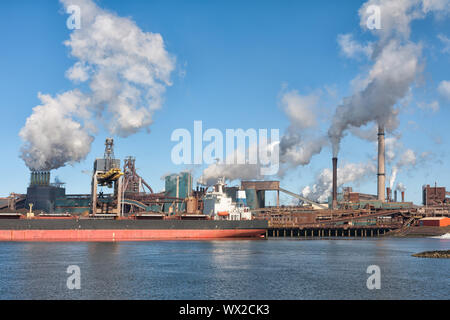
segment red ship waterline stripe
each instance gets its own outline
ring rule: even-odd
[[[240,238],[261,238],[265,236],[265,229],[213,230],[182,230],[178,229],[172,230],[122,230],[117,230],[0,230],[0,241],[93,241],[138,241],[161,240],[178,240],[211,239]]]

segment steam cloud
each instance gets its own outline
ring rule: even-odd
[[[333,152],[333,156],[337,156],[339,151],[339,145],[345,131],[352,127],[361,127],[373,121],[391,131],[397,127],[397,111],[393,106],[408,93],[410,86],[422,68],[419,64],[420,46],[410,43],[403,45],[398,41],[394,39],[389,42],[381,51],[375,59],[375,63],[369,74],[367,81],[367,86],[361,91],[356,93],[352,96],[345,98],[342,105],[338,106],[328,133],[332,143]]]
[[[404,151],[399,160],[392,168],[392,174],[390,180],[390,188],[393,190],[394,185],[397,173],[401,168],[406,167],[412,166],[412,167],[416,165],[417,158],[415,153],[412,149],[408,149]]]
[[[245,160],[245,156],[240,149],[235,149],[233,153],[229,154],[224,162],[220,162],[212,164],[205,169],[204,169],[199,181],[202,184],[210,186],[216,183],[218,178],[225,177],[228,181],[232,181],[240,179],[243,180],[262,179],[265,177],[261,173],[261,168],[263,167],[260,162],[253,164],[248,163],[242,164],[233,164],[226,161],[229,159],[236,159],[240,157]],[[258,152],[262,152],[268,155],[273,152],[278,152],[278,140],[267,144],[263,143],[250,145],[244,153],[251,153],[258,154]]]
[[[38,94],[42,104],[33,109],[33,114],[27,119],[25,127],[20,132],[20,136],[26,142],[22,148],[22,158],[31,170],[48,170],[55,169],[62,166],[67,163],[81,161],[89,153],[91,144],[94,139],[80,123],[74,118],[83,116],[87,109],[90,99],[77,90],[66,92],[53,98],[49,95]]]
[[[399,182],[397,185],[396,190],[400,191],[401,192],[407,191],[406,190],[406,188],[402,182]]]
[[[317,127],[317,117],[315,113],[315,109],[320,97],[314,94],[308,95],[302,95],[296,90],[282,90],[279,102],[281,110],[287,115],[290,123],[286,131],[285,135],[281,137],[279,144],[279,157],[280,165],[278,176],[283,176],[287,170],[294,168],[300,165],[306,165],[310,163],[311,159],[314,155],[319,154],[328,141],[325,136],[316,136],[310,132]],[[201,177],[202,182],[209,185],[215,183],[218,177],[225,177],[230,181],[240,179],[247,180],[264,178],[261,173],[259,164],[224,164],[218,163],[211,165],[204,170]],[[274,143],[266,145],[264,152],[268,154],[274,151]],[[259,152],[256,145],[250,146],[246,152]],[[236,150],[230,157],[237,157],[240,151]]]
[[[315,136],[309,131],[317,127],[317,116],[315,112],[319,99],[318,95],[300,95],[297,90],[292,90],[283,93],[280,103],[281,107],[290,120],[290,124],[285,135],[281,138],[280,145],[280,161],[284,166],[279,174],[283,175],[284,171],[291,167],[296,167],[299,165],[305,165],[309,164],[313,156],[320,153],[322,149],[327,143],[326,137],[320,136]]]
[[[226,160],[225,163],[216,163],[212,164],[206,168],[203,172],[199,182],[203,184],[208,186],[212,185],[216,183],[219,177],[225,177],[227,180],[232,181],[238,179],[257,179],[261,178],[260,172],[258,164],[226,164]],[[240,150],[236,149],[233,153],[227,156],[227,158],[236,159],[239,153],[240,155]],[[258,146],[254,145],[249,148],[249,152],[258,152],[256,147]]]
[[[395,106],[409,95],[410,88],[423,70],[421,62],[422,47],[409,39],[411,21],[425,17],[430,12],[440,15],[450,13],[450,2],[446,0],[410,0],[406,1],[378,0],[369,0],[359,10],[361,27],[365,28],[371,11],[367,12],[367,8],[372,5],[380,6],[382,29],[373,31],[379,40],[362,45],[355,40],[351,34],[339,35],[337,39],[343,55],[350,58],[371,58],[372,65],[368,73],[357,76],[352,82],[356,92],[343,100],[342,104],[337,107],[326,137],[316,136],[310,132],[317,124],[314,108],[319,100],[314,95],[302,96],[295,90],[283,92],[280,101],[281,107],[290,120],[290,124],[280,142],[280,160],[281,164],[279,176],[282,176],[285,170],[301,165],[307,165],[313,156],[320,153],[324,146],[331,141],[334,156],[338,155],[341,140],[347,131],[365,140],[376,141],[379,124],[392,133],[398,126],[398,110]],[[229,176],[231,180],[241,177],[248,179],[259,179],[258,170],[250,165],[213,165],[204,170],[207,177]],[[348,164],[338,170],[338,181],[339,185],[360,180],[376,173],[376,165],[371,162],[365,164]],[[303,189],[303,196],[324,202],[331,192],[332,174],[331,169],[324,169],[317,177],[316,183]],[[399,168],[414,164],[414,151],[408,149],[400,160],[394,165],[390,183],[394,185]],[[393,148],[389,153],[389,143],[393,144],[398,140],[394,138],[386,138],[386,156],[388,163],[392,163],[397,156]],[[442,96],[448,91],[443,83],[440,87]]]
[[[347,56],[364,55],[371,53],[373,64],[367,75],[357,77],[359,90],[352,95],[344,99],[342,104],[337,107],[328,134],[332,144],[333,156],[338,156],[340,142],[346,131],[354,127],[358,128],[372,122],[384,127],[391,132],[397,128],[397,111],[395,105],[407,95],[410,87],[424,68],[420,63],[421,53],[421,46],[409,40],[411,21],[418,19],[422,19],[430,12],[442,15],[450,12],[450,2],[446,0],[413,0],[407,1],[369,0],[359,10],[361,28],[366,28],[368,19],[372,13],[366,9],[373,5],[380,7],[382,25],[380,30],[372,30],[379,38],[377,42],[368,46],[362,46],[355,42],[350,35],[339,36],[338,39],[343,51]]]
[[[377,170],[375,163],[371,161],[367,163],[348,163],[343,166],[338,168],[337,173],[337,177],[338,187],[347,184],[360,181],[375,174]],[[328,168],[325,168],[317,175],[315,183],[311,186],[304,187],[302,191],[302,196],[318,202],[326,202],[331,194],[332,186],[332,170]]]
[[[81,10],[81,29],[75,29],[64,43],[70,50],[71,55],[78,60],[66,73],[66,77],[77,83],[87,82],[88,92],[76,90],[66,92],[55,97],[38,94],[42,104],[36,107],[19,134],[24,142],[21,151],[21,157],[31,170],[47,170],[59,168],[69,163],[79,162],[85,158],[89,152],[96,126],[94,122],[95,117],[106,126],[110,134],[126,137],[149,127],[152,123],[153,112],[162,106],[164,92],[166,87],[171,85],[170,76],[175,67],[175,60],[166,50],[161,35],[143,31],[130,19],[117,16],[100,8],[90,0],[61,0],[65,8],[71,5],[78,5]]]

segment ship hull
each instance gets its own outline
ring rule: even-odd
[[[163,240],[184,240],[207,239],[252,238],[262,238],[266,235],[267,221],[193,221],[171,220],[142,221],[138,220],[95,220],[57,219],[51,220],[45,219],[17,220],[0,220],[0,241],[140,241]]]

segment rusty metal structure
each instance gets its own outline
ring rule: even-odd
[[[434,187],[430,187],[430,185],[423,186],[422,191],[423,205],[426,206],[450,206],[450,199],[446,196],[450,196],[450,192],[447,192],[445,187],[437,187],[436,183]]]
[[[154,193],[152,189],[148,183],[137,173],[136,168],[136,158],[129,156],[124,161],[124,165],[123,169],[124,175],[124,187],[125,197],[129,194],[142,193],[149,192],[150,194]]]
[[[390,187],[387,187],[386,190],[386,201],[389,202],[393,202],[392,195],[392,191]]]
[[[105,215],[117,216],[121,216],[122,213],[121,208],[123,193],[123,173],[120,169],[120,160],[115,158],[114,153],[114,140],[111,138],[107,138],[105,142],[105,148],[104,157],[96,159],[94,163],[94,167],[91,185],[91,215],[94,217],[101,217]],[[111,194],[98,193],[98,186],[105,187],[112,189],[113,193]]]
[[[10,195],[9,196],[4,198],[0,198],[0,210],[1,210],[16,211],[16,210],[25,208],[25,206],[26,194],[10,193]]]
[[[124,165],[123,169],[124,175],[124,181],[122,207],[123,216],[138,215],[153,215],[153,218],[161,218],[166,215],[179,215],[183,213],[194,214],[201,214],[203,209],[201,198],[206,190],[198,187],[196,191],[190,190],[186,197],[173,196],[167,189],[165,192],[155,193],[150,185],[142,176],[138,174],[136,166],[136,158],[129,156],[124,161]]]

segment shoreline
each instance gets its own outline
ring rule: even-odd
[[[414,254],[412,254],[413,257],[426,258],[431,258],[446,259],[450,259],[450,250],[438,250],[434,251],[427,251]]]
[[[383,237],[398,238],[419,238],[438,237],[450,233],[450,226],[444,227],[438,227],[418,226],[414,226],[409,228],[400,234],[396,233],[395,230],[385,234]]]

